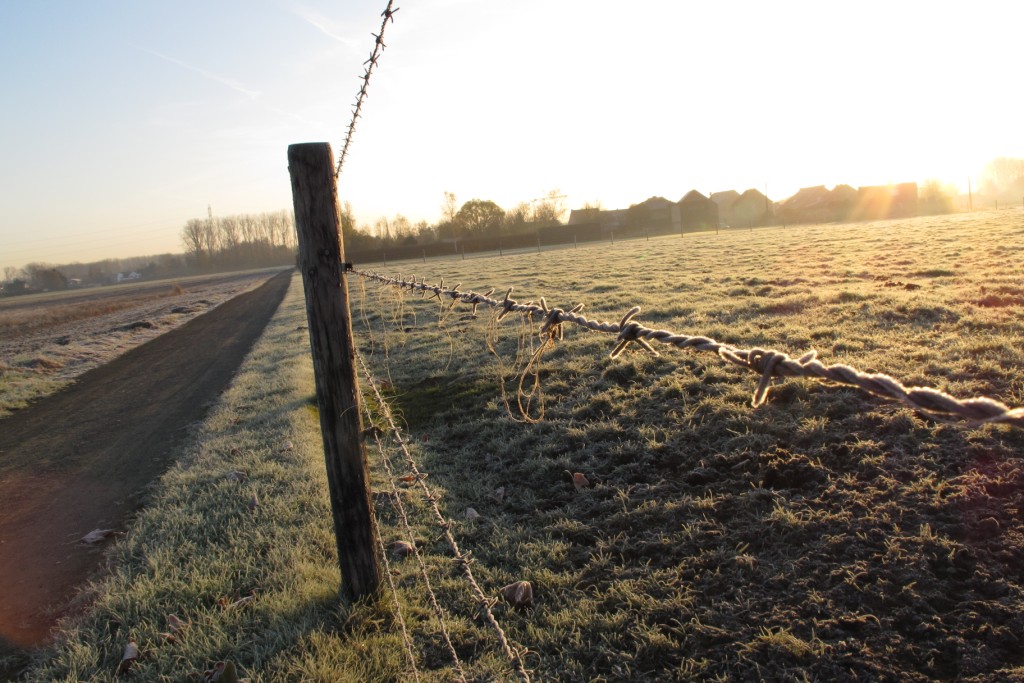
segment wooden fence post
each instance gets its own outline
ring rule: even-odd
[[[328,143],[305,143],[288,146],[288,159],[299,251],[299,261],[303,282],[321,428],[322,432],[331,506],[344,594],[350,601],[375,594],[381,579],[376,550],[377,540],[373,523],[366,461],[362,443],[362,427],[344,260],[344,249],[340,237],[340,225],[333,155]]]

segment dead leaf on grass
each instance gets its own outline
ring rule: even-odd
[[[502,503],[505,497],[506,492],[505,487],[500,487],[495,490],[491,496],[497,503]]]
[[[248,507],[250,510],[254,510],[260,506],[260,502],[258,496],[253,493],[248,503]]]
[[[471,507],[467,507],[465,512],[465,516],[468,521],[472,522],[480,517],[480,515],[475,509]]]
[[[118,665],[115,674],[120,676],[128,673],[134,663],[140,655],[139,649],[134,641],[130,641],[125,647],[122,659]]]
[[[426,473],[419,473],[419,475],[414,474],[404,475],[397,478],[397,481],[408,484],[416,481],[419,479],[424,479],[429,475]]]
[[[166,618],[166,622],[169,630],[173,632],[180,632],[189,626],[189,622],[182,620],[174,614],[169,614]]]
[[[88,544],[95,544],[103,541],[115,531],[114,529],[95,529],[81,538],[81,542]]]
[[[241,683],[235,665],[230,661],[224,662],[216,662],[212,668],[205,671],[202,679],[203,683]]]
[[[230,481],[241,482],[247,480],[247,474],[243,472],[235,470],[230,472],[225,475],[225,478]]]
[[[415,548],[414,544],[406,541],[395,541],[388,547],[395,559],[403,559],[413,552],[414,552]]]
[[[281,451],[283,452],[290,451],[294,448],[292,441],[288,440],[282,444]]]
[[[578,472],[576,473],[571,473],[567,470],[565,472],[571,476],[574,486],[577,490],[590,487],[590,482],[584,474]]]
[[[515,608],[533,607],[534,603],[534,598],[532,586],[529,581],[519,581],[506,586],[501,589],[502,596],[506,602]]]
[[[241,607],[254,602],[257,598],[257,591],[253,590],[250,595],[236,599],[232,601],[225,597],[218,599],[217,604],[226,610]]]

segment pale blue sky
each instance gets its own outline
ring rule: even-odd
[[[707,192],[758,187],[777,200],[808,184],[868,184],[936,178],[965,185],[996,155],[1024,156],[1019,46],[1024,4],[1001,2],[715,2],[590,0],[408,0],[396,15],[339,188],[364,223],[400,213],[412,220],[438,220],[444,190],[460,199],[493,199],[505,208],[560,187],[570,207],[596,200],[613,209],[659,194],[675,201],[692,188]],[[328,141],[338,150],[385,1],[181,0],[163,3],[122,0],[0,0],[0,266],[181,251],[180,232],[185,220],[206,215],[270,211],[291,208],[286,149],[293,142]]]

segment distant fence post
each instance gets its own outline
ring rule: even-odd
[[[333,155],[328,143],[305,143],[288,146],[288,159],[299,251],[299,262],[304,286],[309,335],[312,354],[332,513],[344,594],[350,601],[375,594],[381,578],[376,552],[377,542],[371,515],[369,482],[362,442],[362,431],[346,277],[344,270],[344,249],[340,237],[340,225]]]

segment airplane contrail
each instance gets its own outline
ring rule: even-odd
[[[175,64],[199,74],[205,78],[221,84],[229,88],[245,95],[252,99],[256,99],[261,95],[260,91],[249,89],[239,82],[219,75],[202,68],[190,64],[183,61],[146,48],[140,48],[141,50],[166,61],[170,63]]]

